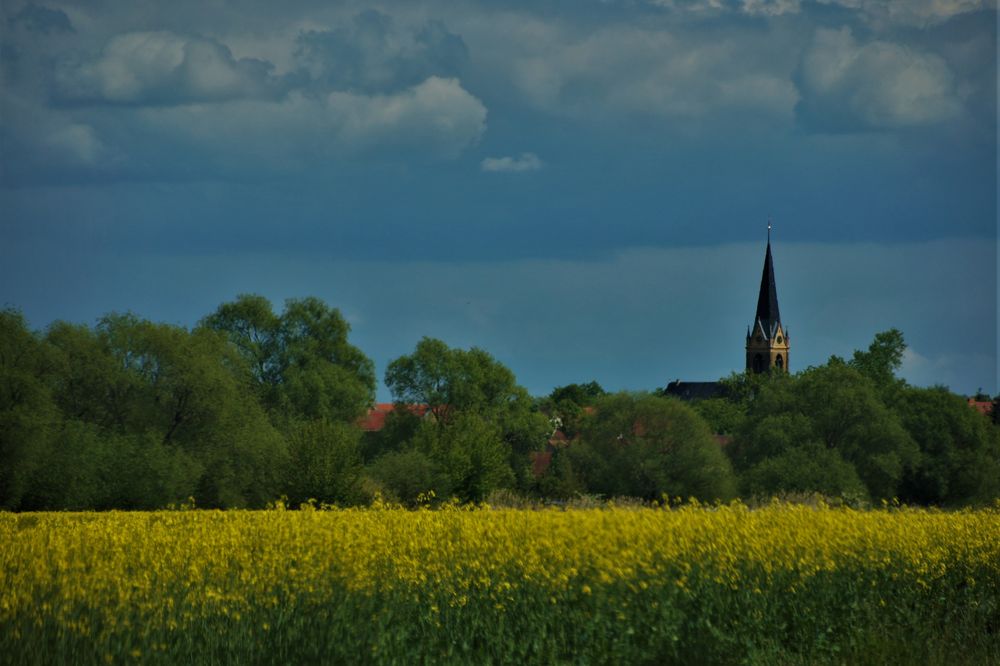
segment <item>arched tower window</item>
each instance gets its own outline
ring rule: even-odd
[[[760,353],[754,355],[752,367],[755,373],[760,373],[764,371],[763,363],[763,359]]]
[[[776,357],[775,363],[777,368],[780,370],[784,370],[784,361],[782,355],[778,354]]]

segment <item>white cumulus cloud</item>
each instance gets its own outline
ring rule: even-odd
[[[741,0],[741,11],[749,15],[772,16],[779,16],[788,13],[794,14],[800,11],[800,0]]]
[[[211,39],[188,37],[165,31],[150,32],[130,32],[117,35],[109,40],[97,58],[75,65],[64,65],[57,73],[57,90],[64,100],[97,103],[170,104],[274,95],[277,83],[269,74],[270,64],[260,60],[234,58],[227,46]]]
[[[78,122],[53,129],[43,138],[43,144],[71,163],[91,166],[97,164],[106,153],[106,148],[92,127]]]
[[[62,112],[71,115],[79,106],[106,107],[100,111],[127,119],[128,129],[187,150],[208,150],[208,160],[218,159],[237,166],[266,155],[268,164],[289,166],[366,152],[394,151],[452,158],[479,139],[486,127],[487,108],[454,77],[425,75],[418,69],[398,79],[400,86],[354,86],[355,80],[314,80],[301,71],[275,76],[270,62],[253,58],[235,58],[226,44],[213,38],[191,37],[167,31],[120,33],[107,40],[96,58],[67,58],[56,71],[55,88]],[[75,152],[78,162],[94,162],[102,151],[93,129],[77,123],[46,141],[64,152]],[[437,24],[428,24],[419,35],[425,42],[442,43],[460,53],[464,46]],[[314,40],[329,33],[310,33]]]
[[[543,163],[538,156],[530,152],[526,152],[517,157],[506,156],[502,157],[488,157],[482,160],[481,165],[481,170],[487,172],[518,172],[535,171],[543,168]]]
[[[923,28],[944,22],[957,15],[989,9],[996,6],[994,0],[812,0],[806,4],[832,5],[853,11],[858,17],[876,27],[899,25]],[[801,0],[645,0],[650,4],[670,11],[674,14],[705,18],[712,18],[738,12],[754,16],[776,16],[801,13],[803,4]]]
[[[454,155],[470,144],[476,142],[484,130],[487,112],[482,102],[465,90],[457,79],[446,79],[433,76],[415,86],[396,94],[368,96],[344,92],[333,92],[326,99],[331,121],[336,125],[338,133],[347,140],[365,142],[393,135],[399,139],[411,139],[419,142],[429,140],[441,148],[444,153]]]
[[[945,61],[935,54],[921,52],[900,44],[878,40],[863,45],[857,41],[848,27],[837,30],[820,29],[803,57],[800,69],[800,85],[803,97],[799,110],[805,122],[834,129],[888,129],[921,126],[949,120],[962,113],[962,104],[955,91],[954,76]]]
[[[117,158],[115,152],[109,148],[96,128],[86,122],[75,120],[66,114],[51,110],[34,100],[9,93],[3,100],[4,125],[0,127],[0,142],[10,154],[21,155],[15,166],[10,166],[9,173],[46,166],[59,169],[100,167]]]
[[[482,102],[463,88],[458,80],[432,77],[397,93],[369,95],[351,92],[334,92],[319,98],[294,91],[281,100],[236,100],[224,103],[145,108],[142,115],[148,129],[182,137],[198,145],[235,156],[267,154],[291,164],[378,150],[407,151],[441,157],[453,157],[477,141],[485,130],[487,111]]]
[[[925,27],[941,23],[957,15],[988,9],[995,6],[994,0],[817,0],[822,4],[831,4],[856,10],[866,19],[871,22],[885,24],[895,24],[919,27]]]
[[[506,41],[484,49],[483,58],[493,58],[526,102],[551,113],[578,117],[633,115],[655,118],[703,121],[707,116],[743,111],[770,117],[792,119],[798,94],[790,76],[796,61],[786,50],[762,43],[752,34],[730,33],[726,39],[701,39],[697,32],[656,26],[612,25],[581,35],[561,25],[530,21],[522,25],[514,21],[503,32]]]

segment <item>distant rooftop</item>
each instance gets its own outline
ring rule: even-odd
[[[967,403],[974,409],[987,416],[991,416],[994,408],[992,401],[985,401],[977,400],[974,398],[968,398]]]
[[[724,384],[720,382],[684,382],[676,380],[668,384],[664,392],[665,395],[676,397],[682,400],[688,401],[692,401],[727,397],[727,390]]]
[[[370,432],[379,432],[384,428],[387,417],[396,409],[396,403],[377,403],[370,409],[365,417],[360,421],[359,425],[363,431]],[[405,406],[414,416],[423,417],[429,409],[428,405],[418,404]]]

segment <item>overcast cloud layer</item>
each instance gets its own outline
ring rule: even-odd
[[[649,372],[707,379],[738,368],[739,362],[717,354],[724,332],[688,316],[695,302],[744,322],[754,305],[721,289],[722,280],[756,282],[758,255],[749,251],[749,273],[736,272],[730,249],[760,246],[767,217],[772,215],[786,265],[803,267],[779,285],[783,311],[811,363],[868,341],[878,327],[899,326],[915,344],[906,362],[914,381],[996,392],[997,12],[984,0],[547,0],[540,2],[199,2],[9,1],[0,12],[0,301],[23,308],[37,327],[59,318],[90,321],[107,310],[131,308],[146,316],[192,322],[204,313],[207,292],[217,301],[256,289],[276,299],[316,293],[353,312],[370,354],[381,363],[427,334],[496,351],[538,390],[599,374],[612,387],[650,388]],[[475,282],[472,303],[491,303],[503,321],[449,316],[433,307]],[[705,346],[692,366],[681,348],[656,344],[689,325]],[[836,302],[872,307],[869,318],[828,316]],[[932,275],[939,304],[903,296]],[[703,263],[675,272],[654,262],[675,262],[695,251]],[[942,325],[944,308],[964,327],[962,345]],[[607,321],[626,344],[622,356],[592,351],[614,342]],[[578,321],[581,303],[599,307],[591,324]],[[809,274],[821,257],[831,258],[821,282]],[[592,350],[574,357],[557,349]]]

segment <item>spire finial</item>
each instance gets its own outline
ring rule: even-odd
[[[767,240],[769,244],[770,242],[770,236],[771,232],[772,224],[771,216],[769,214],[768,219],[767,230],[768,234],[767,235]]]

